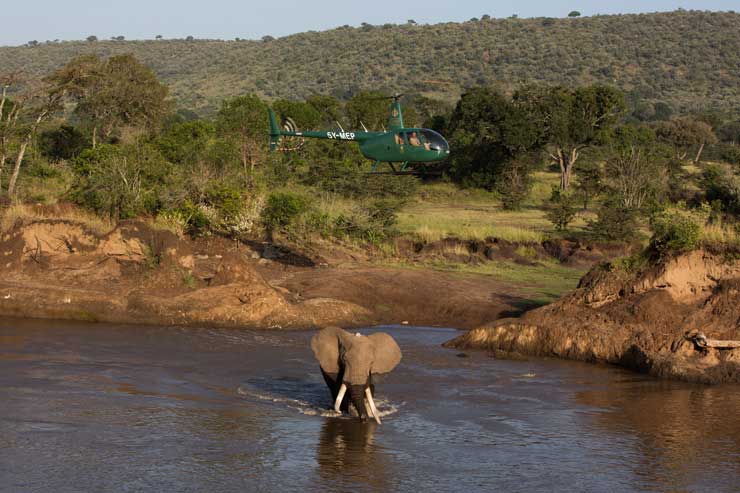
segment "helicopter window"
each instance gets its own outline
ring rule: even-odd
[[[421,131],[426,143],[425,146],[428,144],[428,149],[440,151],[444,151],[448,150],[448,145],[445,139],[441,135],[436,132],[431,130],[426,129]]]
[[[395,135],[395,141],[397,145],[403,145],[406,143],[405,134],[403,133],[399,133]]]
[[[409,138],[408,138],[410,146],[411,145],[417,147],[421,146],[422,144],[416,131],[409,133]]]

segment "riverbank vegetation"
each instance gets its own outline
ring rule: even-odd
[[[269,153],[267,149],[267,105],[302,128],[356,127],[361,122],[380,128],[388,111],[387,102],[376,99],[377,93],[360,92],[347,99],[315,94],[304,100],[266,99],[252,93],[224,99],[212,118],[199,118],[195,112],[175,109],[166,85],[132,54],[101,58],[87,55],[76,58],[41,79],[13,72],[2,75],[0,110],[0,195],[5,206],[3,228],[8,229],[17,219],[43,217],[48,208],[60,203],[73,220],[81,220],[100,230],[123,219],[146,218],[154,227],[193,237],[212,236],[275,242],[304,251],[331,245],[366,251],[385,262],[399,255],[399,240],[415,244],[413,251],[432,243],[454,238],[461,253],[421,263],[424,267],[487,274],[526,285],[549,271],[554,293],[573,286],[577,277],[563,274],[561,265],[534,257],[528,265],[526,249],[554,238],[582,243],[642,243],[663,257],[710,243],[737,247],[740,206],[740,119],[728,112],[699,111],[642,120],[634,115],[642,102],[610,85],[553,86],[527,82],[511,91],[489,86],[468,88],[452,106],[418,94],[404,97],[407,123],[434,128],[448,137],[454,153],[448,162],[440,165],[434,178],[372,174],[356,145],[322,141],[284,142],[290,152]],[[508,259],[482,266],[464,260],[475,242],[510,241],[523,251]]]

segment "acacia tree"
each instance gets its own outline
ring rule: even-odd
[[[45,85],[34,89],[15,101],[15,108],[16,114],[13,120],[14,130],[19,139],[14,167],[9,180],[7,194],[12,197],[15,193],[17,181],[25,154],[41,123],[55,112],[62,108],[62,103],[64,96],[64,87]]]
[[[383,93],[375,91],[363,91],[354,96],[346,103],[345,110],[347,117],[352,128],[360,129],[363,123],[369,130],[379,130],[385,127],[388,120],[390,104]]]
[[[451,116],[447,131],[455,150],[450,167],[451,178],[466,186],[473,186],[499,190],[504,198],[504,205],[508,208],[517,208],[529,189],[531,168],[525,155],[539,150],[544,143],[542,129],[529,116],[527,112],[500,92],[492,88],[473,88],[462,96]]]
[[[676,152],[675,157],[680,160],[685,160],[691,148],[698,146],[698,150],[694,160],[698,164],[705,145],[716,143],[718,140],[709,124],[702,121],[695,120],[688,118],[678,118],[676,119],[660,123],[655,127],[656,134],[660,140],[672,146]]]
[[[75,113],[91,126],[93,149],[98,145],[99,135],[104,140],[109,139],[114,132],[124,126],[130,126],[144,128],[154,128],[160,123],[170,107],[167,97],[168,89],[158,81],[155,74],[131,55],[114,56],[106,60],[100,60],[96,55],[86,55],[75,58],[51,77],[56,83],[68,87],[67,92],[76,102]]]
[[[220,133],[238,140],[241,148],[241,159],[245,175],[248,168],[253,171],[256,164],[265,149],[269,130],[267,105],[256,95],[251,94],[231,99],[224,100],[217,116],[217,127]]]
[[[623,93],[617,89],[602,85],[593,85],[577,88],[528,86],[516,92],[514,98],[516,104],[526,109],[530,118],[544,130],[546,140],[551,146],[550,158],[559,165],[561,173],[560,189],[564,191],[569,189],[574,167],[582,151],[598,142],[618,120],[626,107]]]
[[[8,90],[17,84],[20,78],[20,73],[15,72],[0,75],[0,190],[2,183],[2,175],[6,161],[10,152],[10,143],[17,123],[20,107],[11,100],[8,96]]]

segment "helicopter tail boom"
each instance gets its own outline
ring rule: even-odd
[[[281,134],[279,126],[278,126],[275,114],[273,110],[269,108],[270,137],[270,150],[275,151],[279,144]]]

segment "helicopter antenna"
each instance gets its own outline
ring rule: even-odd
[[[361,120],[360,123],[365,132],[368,132],[368,129],[367,128]]]
[[[341,124],[337,121],[336,120],[337,125],[338,125],[341,132],[345,132]]]

